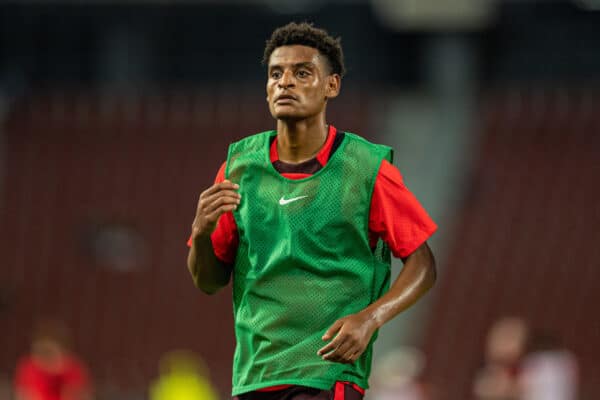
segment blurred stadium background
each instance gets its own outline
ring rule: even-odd
[[[509,315],[524,318],[532,330],[552,333],[576,357],[579,367],[579,399],[600,399],[600,320],[598,316],[600,235],[600,3],[593,0],[517,1],[485,0],[358,0],[132,1],[1,2],[0,11],[0,397],[10,399],[15,363],[28,350],[31,330],[38,317],[53,316],[64,321],[71,331],[71,345],[92,370],[97,399],[144,399],[157,376],[160,357],[173,349],[188,349],[203,358],[216,388],[227,399],[234,342],[229,289],[211,298],[195,290],[185,266],[186,242],[199,193],[212,182],[230,141],[274,126],[264,100],[265,73],[260,64],[264,42],[273,28],[291,21],[310,21],[342,37],[348,70],[340,97],[330,104],[329,121],[341,128],[396,147],[395,161],[409,186],[440,226],[432,244],[441,272],[437,286],[421,303],[384,328],[377,349],[379,356],[401,345],[420,348],[426,362],[421,378],[432,388],[431,399],[471,399],[473,380],[484,359],[486,334],[496,319]]]

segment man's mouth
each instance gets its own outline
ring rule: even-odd
[[[276,103],[281,102],[287,102],[296,101],[296,100],[295,96],[289,95],[279,95],[275,100]]]

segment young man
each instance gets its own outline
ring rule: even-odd
[[[277,123],[277,129],[248,137],[230,146],[227,159],[221,168],[214,184],[200,195],[189,244],[188,267],[197,287],[210,294],[227,285],[233,272],[234,321],[237,344],[234,358],[233,393],[240,400],[263,399],[361,399],[368,385],[373,343],[379,327],[412,304],[433,285],[435,278],[434,260],[426,241],[437,228],[403,183],[400,173],[391,163],[391,148],[370,143],[354,134],[338,131],[326,122],[325,112],[328,101],[338,95],[344,68],[340,41],[311,25],[291,23],[275,30],[266,45],[263,61],[268,67],[267,100],[271,112]],[[388,248],[405,262],[403,269],[389,290],[390,257]]]

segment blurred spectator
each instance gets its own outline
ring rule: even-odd
[[[560,342],[555,336],[548,334],[535,335],[530,346],[530,353],[524,358],[520,381],[522,393],[520,400],[575,400],[577,395],[578,367],[575,356],[563,347]]]
[[[421,351],[415,348],[408,347],[404,347],[393,350],[382,356],[375,366],[372,381],[372,390],[369,397],[374,400],[424,400],[428,398],[426,394],[426,388],[419,380],[425,364],[425,358]]]
[[[68,335],[66,327],[61,322],[54,320],[44,320],[38,324],[33,334],[30,354],[23,357],[18,363],[14,381],[16,400],[91,400],[91,386],[89,376],[86,368],[80,360],[68,350]]]
[[[150,386],[150,400],[216,400],[219,398],[208,377],[208,372],[202,360],[190,352],[181,350],[168,353],[161,358],[160,365],[160,377]]]
[[[519,399],[519,378],[522,360],[525,350],[528,334],[528,326],[521,318],[507,317],[499,320],[494,323],[487,336],[485,358],[483,367],[478,372],[473,387],[474,397],[479,400],[514,400]]]

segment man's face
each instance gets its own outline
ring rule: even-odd
[[[325,107],[328,98],[336,97],[339,92],[340,75],[330,73],[330,68],[325,57],[321,55],[316,48],[300,45],[277,47],[270,56],[268,67],[267,96],[270,111],[274,118],[285,120],[298,120],[308,118],[319,114]]]
[[[34,340],[32,344],[32,354],[38,364],[48,371],[54,371],[61,368],[67,350],[57,341],[51,338],[41,337]]]

